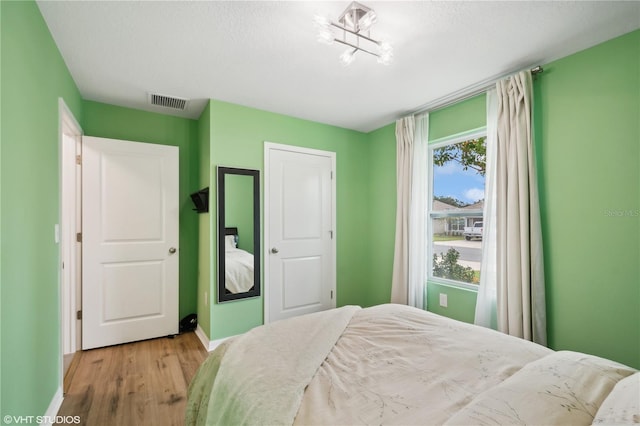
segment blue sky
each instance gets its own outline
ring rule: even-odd
[[[479,175],[476,171],[471,169],[463,170],[461,165],[454,161],[450,161],[443,166],[434,166],[433,173],[434,180],[433,184],[434,196],[450,196],[467,203],[471,204],[484,198],[484,176]]]

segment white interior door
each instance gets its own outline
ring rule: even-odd
[[[178,147],[90,137],[83,137],[83,186],[82,191],[83,217],[83,349],[105,346],[174,334],[178,332],[178,159]]]
[[[266,219],[265,250],[267,262],[265,290],[266,322],[328,309],[335,307],[336,268],[335,251],[335,153],[267,143],[265,147],[266,192],[265,201]]]

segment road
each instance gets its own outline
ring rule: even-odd
[[[480,270],[480,265],[482,253],[482,241],[476,240],[471,241],[461,240],[455,240],[451,241],[434,242],[434,254],[446,253],[452,247],[460,253],[458,263],[462,265],[471,267],[475,270]]]

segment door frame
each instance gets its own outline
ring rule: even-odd
[[[270,263],[267,258],[271,246],[270,235],[269,218],[270,212],[270,181],[271,177],[270,162],[270,150],[276,150],[302,154],[323,156],[331,158],[331,165],[333,173],[331,181],[331,199],[332,207],[331,218],[333,226],[332,251],[331,263],[333,267],[331,272],[333,284],[333,291],[332,306],[336,307],[337,293],[337,237],[338,233],[337,229],[336,210],[336,184],[337,180],[336,165],[336,154],[335,152],[276,143],[264,141],[264,220],[263,224],[264,234],[263,246],[264,260],[263,268],[264,274],[263,300],[264,324],[270,323],[270,310],[269,306],[270,292]]]
[[[81,272],[82,268],[80,243],[76,241],[76,233],[81,232],[81,173],[75,158],[81,155],[83,131],[73,114],[65,103],[63,98],[58,98],[59,121],[58,142],[59,160],[59,224],[56,224],[56,239],[59,243],[59,261],[58,265],[59,281],[60,315],[60,385],[63,386],[64,376],[69,365],[69,354],[75,354],[81,346],[81,320],[77,319],[76,312],[81,309]],[[65,149],[64,135],[70,136],[75,141],[75,146],[70,149]],[[65,267],[69,272],[69,285],[65,285]],[[63,170],[72,178],[68,181],[63,180]]]

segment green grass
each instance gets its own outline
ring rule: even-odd
[[[433,235],[433,240],[436,241],[446,241],[463,240],[464,238],[463,236],[459,235],[460,236],[455,236],[441,235],[435,234],[437,235]]]

